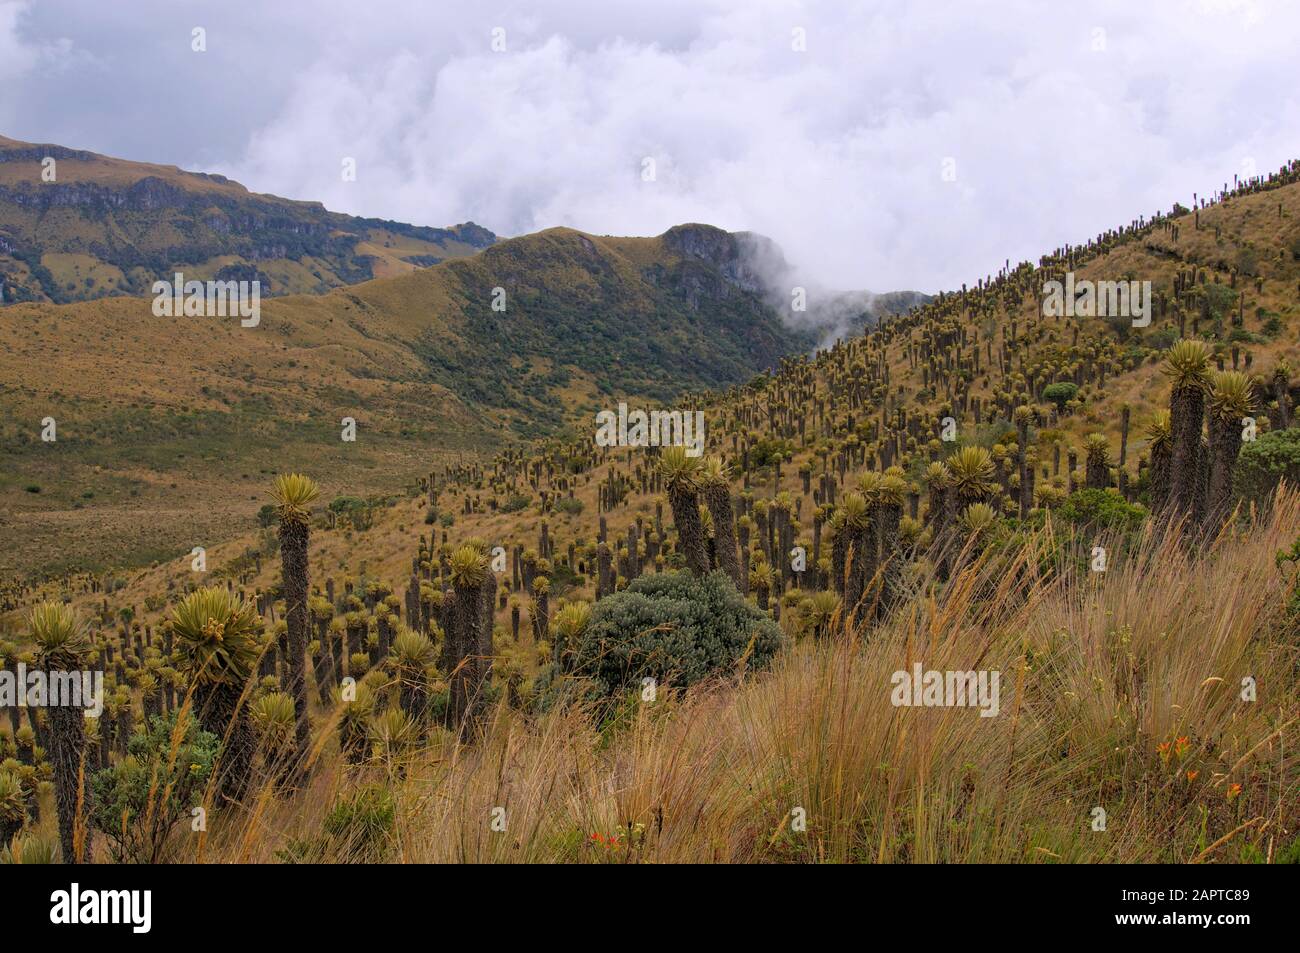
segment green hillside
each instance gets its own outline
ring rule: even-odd
[[[791,330],[761,297],[726,274],[726,262],[685,250],[682,236],[707,237],[716,247],[731,247],[732,237],[708,226],[685,226],[658,238],[600,238],[561,228],[494,244],[479,255],[315,296],[294,295],[263,301],[259,326],[245,329],[236,318],[155,318],[148,298],[112,298],[68,305],[25,303],[0,308],[0,505],[9,546],[0,558],[0,572],[9,575],[146,562],[188,549],[194,536],[213,537],[258,509],[249,487],[270,472],[293,466],[329,466],[360,496],[392,494],[436,466],[547,434],[624,396],[666,401],[688,391],[733,386],[814,345],[819,332]],[[357,442],[339,440],[344,416],[358,421]],[[41,420],[56,419],[57,441],[40,440]]]

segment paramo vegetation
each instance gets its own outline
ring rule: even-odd
[[[599,447],[582,421],[567,435],[436,469],[361,525],[332,521],[321,494],[347,495],[325,472],[279,475],[267,494],[266,527],[215,553],[209,578],[156,570],[111,593],[94,576],[59,580],[59,591],[22,591],[2,658],[106,669],[109,696],[98,720],[10,707],[0,738],[0,827],[9,860],[509,861],[1298,861],[1296,640],[1300,639],[1296,415],[1300,268],[1291,250],[1300,225],[1300,163],[1273,174],[1018,265],[722,393],[695,393],[679,403],[708,420],[706,449]],[[1041,313],[1040,288],[1065,273],[1149,277],[1156,290],[1151,327]],[[920,662],[933,669],[998,669],[1004,688],[998,715],[891,707],[890,675]]]

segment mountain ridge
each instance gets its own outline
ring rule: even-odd
[[[145,293],[155,279],[170,280],[177,269],[197,279],[257,276],[267,296],[298,292],[320,292],[370,279],[409,272],[447,259],[475,254],[495,241],[495,234],[471,221],[443,229],[331,212],[318,202],[299,201],[251,191],[225,176],[121,159],[51,144],[36,144],[0,137],[0,288],[5,302],[44,301],[59,303]]]
[[[441,230],[345,216],[321,205],[254,193],[226,177],[0,137],[0,381],[0,408],[0,521],[17,546],[0,561],[0,574],[73,565],[102,568],[126,552],[126,564],[148,562],[255,510],[243,482],[286,467],[327,463],[359,496],[391,494],[435,465],[552,434],[621,399],[666,403],[690,393],[737,386],[832,338],[873,322],[882,312],[901,313],[924,295],[874,296],[860,291],[828,321],[815,312],[832,298],[813,292],[810,313],[793,311],[788,287],[793,272],[775,242],[761,235],[688,222],[651,237],[600,236],[561,226],[504,240],[472,223]],[[259,328],[220,318],[159,318],[149,310],[152,281],[171,282],[177,270],[188,280],[263,280]],[[341,445],[337,430],[345,416],[358,421],[358,443]],[[44,444],[38,423],[57,420],[58,442]],[[41,182],[44,159],[51,158],[54,182]]]
[[[15,382],[0,388],[1,511],[14,546],[0,573],[34,565],[53,572],[50,553],[70,564],[101,567],[110,553],[146,562],[257,509],[243,483],[290,466],[328,465],[360,495],[392,493],[436,464],[557,432],[586,414],[625,398],[667,403],[689,392],[736,386],[817,344],[815,333],[790,327],[757,295],[737,286],[708,263],[675,255],[662,238],[603,237],[559,228],[496,242],[479,254],[314,295],[299,293],[264,300],[258,328],[245,329],[233,318],[155,318],[148,297],[112,297],[70,304],[22,303],[0,307],[0,380]],[[358,421],[358,443],[341,444],[337,428],[345,416]],[[38,423],[48,416],[58,421],[58,443],[41,443]],[[494,290],[502,288],[505,311],[493,311]]]

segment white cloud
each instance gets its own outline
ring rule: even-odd
[[[44,74],[61,73],[68,67],[86,62],[84,55],[62,36],[34,37],[27,28],[32,8],[28,0],[0,0],[0,87],[6,91],[0,98],[0,132],[9,126],[28,104],[23,96],[22,82],[41,83]]]
[[[1300,33],[1300,7],[1286,2],[1042,2],[847,4],[840,0],[719,0],[619,5],[589,1],[536,5],[337,3],[227,5],[207,14],[213,53],[193,82],[203,84],[191,117],[214,116],[186,146],[169,139],[167,161],[185,162],[182,150],[255,189],[322,201],[338,210],[436,225],[471,219],[507,235],[565,223],[595,233],[654,234],[684,220],[768,233],[809,276],[830,286],[936,290],[972,281],[1001,265],[1092,234],[1219,184],[1251,158],[1261,172],[1299,154],[1300,107],[1292,66]],[[138,97],[196,95],[174,71],[176,91],[137,89]],[[494,54],[489,45],[494,25],[506,30],[507,52]],[[342,157],[357,158],[357,182],[340,181]],[[656,160],[656,182],[641,180],[643,157]],[[807,52],[790,48],[794,28],[805,31]],[[955,159],[956,181],[941,179],[944,157]],[[148,100],[127,121],[148,123]],[[119,32],[111,38],[130,47],[132,34]],[[153,158],[141,132],[140,158]],[[121,141],[117,125],[99,135]]]
[[[38,52],[19,37],[19,19],[27,6],[26,0],[0,0],[0,82],[9,83],[15,80],[34,66],[38,57]]]

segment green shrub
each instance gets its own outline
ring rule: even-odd
[[[589,624],[575,646],[573,674],[589,677],[607,696],[621,691],[649,676],[679,686],[687,686],[711,675],[732,671],[742,658],[751,669],[765,667],[785,641],[779,626],[743,598],[725,575],[717,572],[701,579],[688,573],[669,573],[639,577],[625,590],[596,602]]]
[[[1156,330],[1148,335],[1146,340],[1150,347],[1158,351],[1165,351],[1171,348],[1179,338],[1177,329],[1170,327],[1165,327]]]
[[[1300,633],[1300,537],[1297,537],[1290,551],[1279,551],[1275,558],[1279,571],[1291,575],[1291,588],[1286,600],[1285,612],[1286,624],[1295,632]]]
[[[1201,287],[1201,293],[1208,303],[1209,315],[1212,320],[1219,321],[1223,319],[1236,309],[1238,298],[1238,292],[1228,285],[1220,283],[1209,283]]]
[[[752,467],[763,467],[770,466],[778,454],[785,460],[790,460],[794,453],[794,445],[788,441],[777,438],[764,438],[755,442],[749,453],[749,462]]]
[[[1068,402],[1076,397],[1079,387],[1071,382],[1057,382],[1044,387],[1043,397],[1056,404],[1058,412],[1063,412]]]
[[[584,506],[583,501],[575,497],[562,497],[554,502],[554,509],[558,512],[578,515],[582,513]]]
[[[7,844],[20,831],[27,821],[28,817],[26,798],[20,778],[10,771],[0,770],[0,844]]]
[[[178,734],[175,712],[166,717],[154,716],[128,740],[128,756],[114,766],[96,772],[91,781],[92,797],[90,825],[105,834],[117,862],[158,863],[170,831],[199,805],[221,743],[215,735],[200,729],[196,720],[190,715]]]
[[[1300,834],[1290,842],[1290,844],[1281,848],[1274,857],[1273,862],[1277,864],[1284,864],[1291,865],[1300,864]]]
[[[1284,477],[1292,486],[1300,486],[1300,427],[1292,427],[1285,430],[1271,431],[1242,446],[1234,473],[1234,489],[1243,500],[1261,503],[1270,495]]]
[[[396,815],[396,806],[391,793],[382,785],[369,785],[359,789],[349,796],[341,797],[326,817],[323,830],[338,846],[337,856],[349,859],[375,861],[383,858],[390,847]]]
[[[532,500],[531,496],[524,494],[513,494],[500,507],[502,513],[513,513],[518,512],[528,507]]]
[[[585,585],[586,581],[585,577],[579,575],[570,567],[562,563],[557,563],[553,567],[549,577],[551,598],[553,602],[576,587],[579,588]]]
[[[329,503],[328,510],[335,514],[337,522],[360,530],[369,529],[373,522],[373,511],[380,502],[376,500],[369,500],[348,496],[338,496]]]
[[[1070,495],[1060,509],[1061,514],[1074,525],[1085,525],[1093,528],[1129,531],[1139,528],[1146,515],[1146,510],[1141,506],[1129,503],[1117,492],[1101,489],[1081,489]]]

